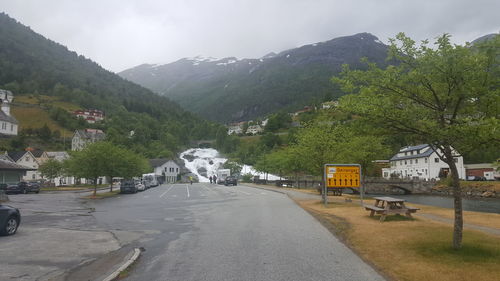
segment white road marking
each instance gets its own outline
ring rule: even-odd
[[[190,196],[189,187],[190,186],[186,184],[187,195],[188,199]]]
[[[214,191],[211,189],[210,189],[207,187],[203,185],[201,185],[203,188],[213,193],[215,193],[215,191]]]
[[[174,185],[171,185],[170,188],[160,195],[160,198],[162,198],[165,194],[171,190]]]

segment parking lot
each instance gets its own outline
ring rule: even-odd
[[[15,235],[0,238],[0,280],[49,280],[56,277],[81,264],[91,261],[112,251],[119,249],[120,245],[114,234],[103,229],[98,229],[92,215],[93,209],[88,207],[85,201],[79,198],[85,194],[70,192],[60,192],[58,193],[50,193],[9,195],[10,201],[5,205],[10,205],[19,209],[22,217],[20,227]]]

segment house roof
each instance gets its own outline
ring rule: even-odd
[[[96,129],[87,129],[83,130],[78,130],[74,133],[77,134],[78,134],[83,138],[87,139],[104,140],[106,136],[104,132],[100,130]]]
[[[1,109],[0,112],[0,121],[4,121],[9,122],[14,124],[18,124],[18,121],[12,116],[8,115],[4,112]]]
[[[422,145],[412,146],[408,146],[403,148],[389,160],[391,161],[404,160],[408,159],[412,159],[426,157],[430,156],[435,151],[430,145],[426,144],[420,144]],[[421,152],[411,155],[398,156],[399,153],[411,152],[414,151]],[[430,149],[425,149],[428,148]]]
[[[27,151],[11,151],[6,154],[15,162],[16,162],[20,159],[27,153],[30,153]]]
[[[149,159],[150,164],[153,168],[158,167],[170,161],[171,161],[178,165],[173,159],[164,158],[161,158],[157,159]]]
[[[37,169],[27,167],[8,161],[1,159],[0,160],[0,170],[11,170],[24,171],[31,170],[35,170]]]
[[[33,155],[35,158],[39,158],[43,155],[44,151],[40,149],[31,149],[33,150],[29,150]]]

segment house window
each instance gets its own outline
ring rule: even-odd
[[[405,166],[407,163],[406,159],[404,162]]]
[[[11,124],[11,131],[13,131],[14,127],[15,126]]]
[[[30,158],[29,160],[29,157],[26,157],[25,160],[27,162],[29,162]]]
[[[427,176],[427,169],[425,169],[425,173]]]
[[[435,163],[439,163],[439,158],[434,158]]]
[[[415,159],[415,164],[418,164],[418,159]]]
[[[410,158],[410,164],[412,164],[412,160]]]
[[[179,168],[176,168],[176,172],[179,172]]]
[[[402,161],[400,161],[400,165],[402,165]]]
[[[454,162],[457,163],[458,163],[458,158],[454,158]]]
[[[428,158],[425,158],[425,163],[428,163]]]

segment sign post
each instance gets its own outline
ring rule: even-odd
[[[361,166],[358,164],[324,164],[324,179],[323,197],[325,206],[327,205],[328,201],[327,193],[329,188],[360,188],[361,198],[361,204],[363,199],[362,191],[361,172]]]

